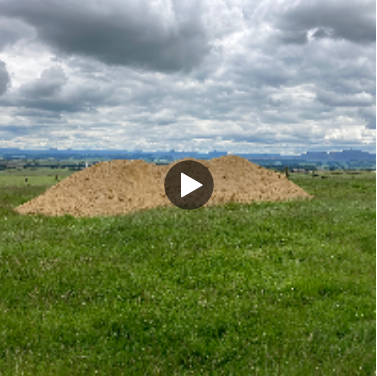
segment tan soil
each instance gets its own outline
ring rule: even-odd
[[[159,166],[139,160],[116,160],[109,162],[102,162],[72,175],[49,189],[41,195],[14,209],[20,214],[41,214],[55,216],[69,214],[76,216],[93,216],[126,214],[134,211],[172,205],[165,193],[164,186],[164,179],[167,172],[177,161],[167,166]],[[208,161],[200,160],[210,171],[214,180],[214,193],[205,206],[230,202],[247,203],[258,201],[279,201],[303,198],[312,198],[305,191],[290,181],[283,175],[261,167],[237,156],[226,156]]]

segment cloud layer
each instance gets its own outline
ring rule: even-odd
[[[92,0],[79,5],[75,1],[0,0],[0,61],[0,146],[122,148],[207,150],[215,148],[232,151],[276,151],[284,153],[297,152],[313,148],[359,147],[372,150],[375,146],[375,4],[371,1],[220,1],[144,1]]]
[[[3,93],[4,94],[7,89],[10,82],[10,78],[4,62],[0,60],[0,97]]]

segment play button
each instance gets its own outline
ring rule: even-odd
[[[210,198],[212,194],[214,186],[212,175],[204,165],[195,161],[187,160],[175,164],[168,172],[165,178],[165,192],[170,201],[177,207],[190,210],[198,208],[204,205]]]
[[[192,192],[197,189],[203,186],[202,184],[191,178],[185,174],[183,173],[181,173],[181,198]]]

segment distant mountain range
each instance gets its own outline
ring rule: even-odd
[[[215,150],[207,153],[202,153],[190,151],[164,151],[148,152],[140,150],[126,151],[128,150],[75,150],[71,149],[61,150],[57,149],[35,150],[31,150],[12,148],[0,148],[0,158],[5,159],[41,159],[52,158],[57,160],[94,158],[105,159],[142,159],[152,161],[164,161],[168,162],[185,158],[210,159],[220,157],[231,153]],[[252,161],[288,161],[339,162],[366,161],[376,161],[376,154],[357,150],[350,149],[339,152],[308,152],[298,155],[283,155],[276,153],[268,154],[270,153],[232,153],[231,154],[240,156]]]

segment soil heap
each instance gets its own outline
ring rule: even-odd
[[[140,160],[116,160],[108,162],[102,162],[74,174],[55,185],[39,196],[14,209],[20,214],[41,214],[55,216],[69,214],[75,216],[94,216],[126,214],[134,211],[172,205],[165,193],[164,186],[165,176],[169,169],[178,162],[165,166],[150,164]],[[302,189],[290,181],[283,175],[261,167],[243,158],[236,156],[225,156],[207,161],[203,160],[198,161],[208,168],[214,178],[214,190],[212,196],[205,206],[227,203],[227,202],[248,203],[258,201],[279,201],[312,197]]]

